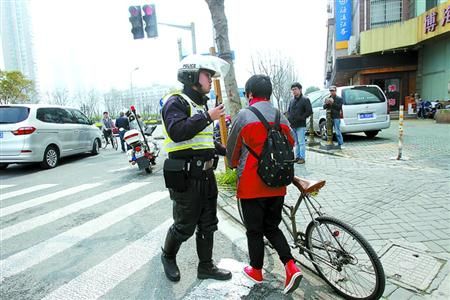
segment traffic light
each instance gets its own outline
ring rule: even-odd
[[[150,38],[156,37],[158,36],[157,25],[156,14],[155,7],[152,3],[152,5],[144,5],[142,9],[143,9],[144,14],[143,19],[145,22],[145,30],[147,34],[147,37]]]
[[[140,39],[144,38],[143,25],[141,10],[141,6],[129,6],[129,11],[131,15],[129,18],[129,20],[132,25],[132,29],[131,31],[133,34],[134,39]]]

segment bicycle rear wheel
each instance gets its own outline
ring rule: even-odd
[[[115,136],[112,135],[111,138],[112,146],[116,151],[118,148],[118,143]]]
[[[306,246],[311,252],[309,255],[321,277],[338,293],[348,299],[378,299],[382,296],[385,286],[385,277],[382,265],[376,253],[367,241],[355,230],[343,222],[335,218],[322,216],[317,218],[308,225],[306,232]]]

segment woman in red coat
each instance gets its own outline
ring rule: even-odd
[[[284,199],[286,192],[286,187],[268,187],[257,174],[258,160],[248,151],[248,147],[260,155],[267,136],[267,130],[254,113],[248,109],[243,109],[237,115],[233,123],[227,145],[227,157],[232,168],[237,168],[238,176],[237,196],[241,201],[244,220],[248,242],[250,265],[244,268],[244,274],[257,283],[261,283],[263,279],[262,271],[264,256],[264,236],[268,239],[277,252],[286,269],[286,279],[284,293],[291,293],[298,287],[302,277],[301,271],[296,265],[285,237],[279,227]],[[246,96],[249,100],[249,104],[259,110],[270,124],[274,123],[277,110],[271,105],[270,98],[272,91],[272,85],[268,76],[262,75],[254,75],[246,82],[245,89]],[[286,135],[290,144],[295,144],[288,120],[281,115],[280,125],[282,133]]]

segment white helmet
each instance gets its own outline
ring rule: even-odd
[[[212,56],[208,55],[189,55],[184,58],[180,63],[178,71],[178,81],[188,86],[192,86],[198,83],[200,70],[205,70],[211,73],[213,78],[217,78],[221,76],[225,76],[229,69],[229,64],[224,60],[217,57]]]

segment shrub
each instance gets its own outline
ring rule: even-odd
[[[229,186],[235,188],[237,183],[237,175],[236,170],[227,169],[225,172],[222,172],[216,173],[216,179],[218,184],[224,186]]]

